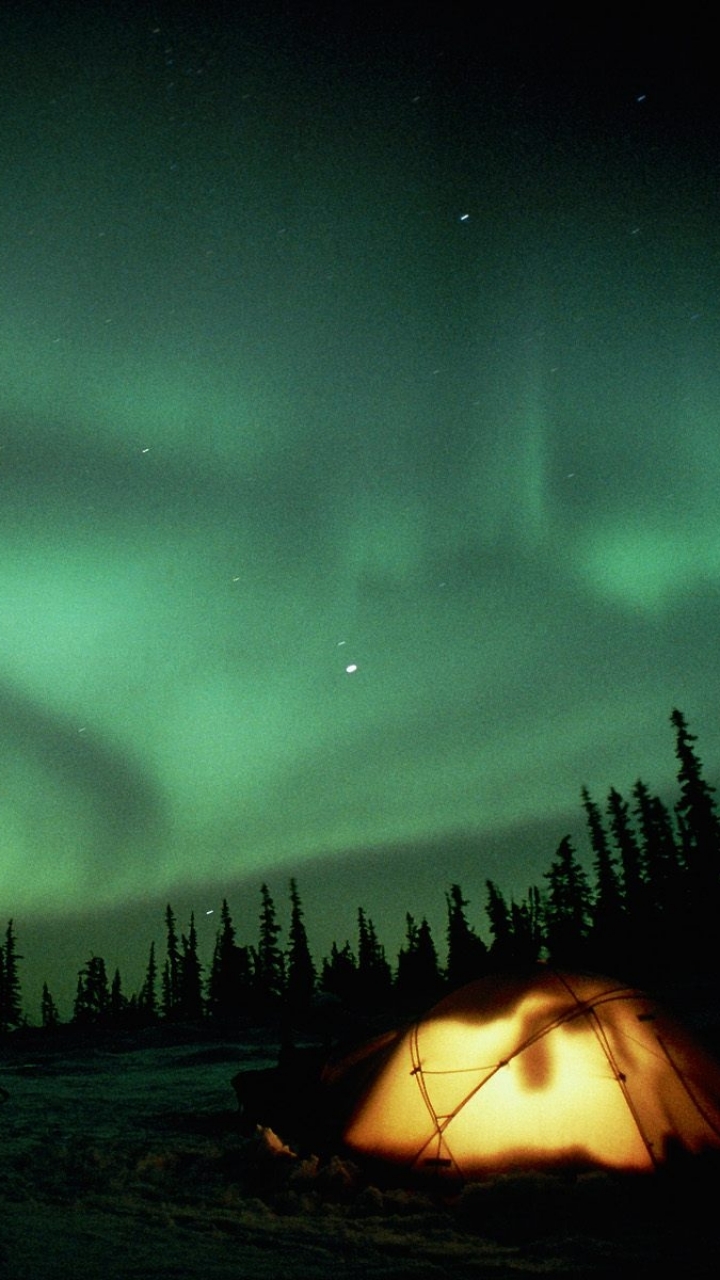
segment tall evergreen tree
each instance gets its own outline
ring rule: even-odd
[[[162,995],[161,1003],[163,1019],[167,1021],[171,1019],[176,1005],[173,1004],[172,986],[170,974],[170,966],[166,957],[163,967],[161,983]]]
[[[647,904],[647,934],[648,942],[646,955],[647,977],[640,971],[643,980],[654,980],[692,968],[694,963],[691,918],[685,868],[679,849],[669,808],[639,779],[633,789],[638,832],[646,878]]]
[[[236,933],[227,901],[223,899],[220,917],[220,927],[217,933],[208,983],[207,1002],[209,1016],[215,1020],[235,1022],[249,1011],[252,999],[252,968],[249,950],[236,944]]]
[[[492,940],[489,950],[489,960],[494,968],[503,968],[513,963],[515,956],[511,910],[498,886],[491,879],[486,879],[487,900],[485,909],[489,920],[489,927]]]
[[[441,971],[436,947],[427,918],[423,915],[417,933],[417,940],[414,952],[414,965],[418,989],[422,988],[426,994],[425,998],[428,1004],[432,1004],[439,998],[444,986],[444,977]]]
[[[447,917],[447,941],[448,945],[446,975],[448,986],[452,990],[480,976],[487,971],[487,949],[483,941],[467,921],[466,910],[470,900],[464,899],[460,886],[454,883],[446,895]]]
[[[419,926],[409,912],[406,916],[406,940],[399,953],[395,984],[396,1003],[404,1013],[418,1012],[435,1003],[441,993],[443,982],[439,967],[437,953],[429,925],[424,916]]]
[[[182,1019],[193,1022],[201,1020],[203,1013],[202,982],[202,967],[199,959],[196,927],[194,919],[194,912],[191,912],[188,935],[182,935],[179,971],[179,988],[177,1010],[178,1014]]]
[[[649,910],[662,916],[665,922],[665,929],[676,918],[685,892],[683,867],[677,845],[670,812],[658,797],[650,793],[649,788],[639,779],[634,786],[633,791],[648,898]]]
[[[0,1030],[5,1031],[18,1027],[22,1021],[22,1011],[21,992],[18,968],[18,962],[22,957],[18,956],[14,923],[11,918],[7,924],[4,947],[0,948]]]
[[[180,1001],[180,953],[175,916],[170,904],[167,904],[165,915],[167,946],[166,959],[163,971],[163,1014],[166,1020],[170,1020],[176,1017]]]
[[[304,916],[296,881],[293,877],[290,881],[290,893],[291,911],[287,960],[286,1002],[292,1015],[301,1016],[309,1010],[315,990],[316,974],[308,942],[304,921]]]
[[[41,1002],[41,1024],[42,1028],[48,1031],[54,1031],[59,1025],[59,1014],[54,1000],[49,990],[47,983],[43,983]]]
[[[73,1015],[73,1022],[83,1025],[103,1025],[107,1023],[111,1006],[111,1000],[104,958],[93,955],[79,973]]]
[[[143,983],[141,987],[138,999],[138,1010],[139,1018],[142,1023],[151,1024],[157,1020],[158,1014],[157,983],[157,964],[155,956],[155,941],[151,942],[147,966]]]
[[[236,934],[227,900],[223,898],[220,915],[220,925],[217,931],[208,981],[207,994],[207,1007],[209,1015],[213,1018],[224,1018],[229,1016],[230,995],[228,979],[229,959],[235,948],[235,938]]]
[[[128,1008],[128,1002],[122,990],[122,984],[120,972],[116,967],[110,989],[110,993],[109,1016],[112,1023],[118,1025],[125,1021]]]
[[[689,923],[695,962],[703,966],[718,967],[716,936],[720,922],[720,821],[713,796],[714,790],[703,778],[703,767],[694,746],[697,737],[689,732],[684,715],[677,709],[672,711],[671,720],[675,733],[675,750],[679,763],[678,779],[681,795],[676,810],[680,832],[683,857],[687,871],[688,904],[690,914]]]
[[[489,960],[495,970],[511,967],[526,967],[537,962],[543,944],[542,917],[539,891],[535,888],[530,889],[526,898],[519,903],[512,898],[509,905],[498,887],[492,880],[486,880],[487,894],[486,910],[490,924],[490,931],[493,938],[489,951]]]
[[[625,912],[631,926],[642,926],[646,916],[648,898],[646,874],[641,849],[631,820],[629,805],[614,787],[609,792],[607,805],[610,829],[620,858],[622,895]]]
[[[696,735],[690,733],[684,716],[678,709],[672,711],[671,719],[676,735],[675,750],[679,763],[678,780],[682,793],[677,808],[686,817],[688,834],[692,842],[691,851],[700,860],[709,863],[709,883],[714,884],[717,879],[717,867],[716,858],[720,833],[720,823],[714,798],[714,789],[704,780],[702,764],[693,746],[697,740]]]
[[[376,1013],[387,1008],[392,1002],[392,974],[383,948],[379,942],[373,922],[366,914],[363,908],[358,908],[358,919],[357,1002],[362,1009],[371,1013]]]
[[[349,1009],[355,1005],[358,981],[357,974],[357,962],[351,947],[350,943],[347,939],[342,948],[338,948],[337,943],[333,941],[330,956],[323,959],[320,988],[329,995],[333,996]]]
[[[599,969],[625,963],[625,920],[621,888],[615,860],[603,823],[600,809],[590,796],[587,786],[581,790],[582,805],[585,811],[594,858],[595,887],[591,905],[591,926],[589,940],[591,962]]]
[[[577,858],[570,836],[565,836],[561,841],[549,870],[544,874],[548,884],[544,908],[546,945],[550,962],[560,966],[582,965],[587,962],[588,941],[591,919],[592,893],[587,875]]]
[[[619,856],[621,872],[620,877],[625,927],[619,933],[616,950],[619,964],[618,971],[640,983],[652,980],[657,944],[659,940],[658,920],[652,908],[643,852],[631,818],[629,805],[615,788],[610,788],[607,804],[610,830]]]
[[[253,974],[254,998],[257,1013],[262,1016],[275,1010],[283,997],[285,984],[284,957],[277,940],[282,930],[277,920],[275,904],[266,883],[261,884],[261,904],[258,950],[254,953]]]
[[[543,925],[541,896],[537,887],[531,886],[527,895],[519,904],[512,898],[510,908],[514,963],[524,966],[534,964],[539,960],[543,944]]]

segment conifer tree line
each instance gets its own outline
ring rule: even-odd
[[[469,914],[470,903],[456,883],[445,892],[446,922],[442,962],[428,922],[407,914],[404,940],[393,966],[365,909],[358,908],[356,942],[336,943],[318,968],[310,951],[296,879],[289,881],[289,923],[285,940],[268,886],[261,885],[257,943],[240,944],[227,900],[223,900],[213,953],[206,973],[200,959],[194,915],[182,933],[170,904],[165,910],[164,949],[159,957],[152,942],[140,991],[126,997],[118,969],[110,977],[102,957],[92,955],[79,971],[71,1023],[81,1026],[139,1027],[160,1023],[212,1022],[226,1027],[283,1018],[298,1027],[317,1007],[333,1005],[364,1014],[418,1012],[445,993],[485,973],[546,961],[556,966],[590,968],[645,985],[698,974],[720,976],[720,953],[715,941],[720,921],[720,816],[684,715],[676,709],[672,714],[679,797],[671,809],[639,779],[626,797],[611,786],[603,807],[583,786],[580,795],[588,830],[592,866],[587,870],[568,835],[560,840],[541,887],[532,886],[521,900],[507,899],[495,881],[485,880],[486,939],[480,934]],[[16,936],[10,919],[0,949],[0,1031],[12,1030],[23,1023]],[[53,996],[44,984],[40,1011],[42,1025],[50,1030],[60,1023]]]

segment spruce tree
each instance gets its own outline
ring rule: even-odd
[[[358,950],[356,1000],[359,1007],[371,1014],[384,1010],[390,1005],[392,998],[392,973],[383,948],[379,942],[373,922],[366,914],[363,908],[358,908]]]
[[[194,918],[194,912],[191,912],[188,935],[182,935],[182,948],[179,965],[179,986],[177,1010],[179,1016],[185,1020],[193,1022],[199,1021],[203,1015],[202,981],[201,977],[202,967],[199,958],[196,928]]]
[[[120,972],[116,967],[110,989],[110,994],[109,1015],[111,1022],[115,1025],[121,1025],[126,1019],[128,1002],[122,991],[122,984]]]
[[[418,989],[424,992],[424,1001],[429,1004],[433,1004],[440,997],[444,984],[443,976],[441,972],[436,948],[427,918],[423,915],[417,934],[417,940],[414,952],[414,964]]]
[[[587,875],[577,858],[570,836],[565,836],[560,842],[550,869],[544,874],[548,884],[544,907],[545,941],[550,961],[559,966],[571,966],[586,964],[591,916],[592,895]]]
[[[252,999],[252,966],[248,948],[239,946],[235,942],[236,933],[227,901],[223,899],[220,917],[220,927],[217,933],[207,988],[207,1006],[209,1016],[216,1020],[233,1022],[248,1013]]]
[[[480,976],[487,971],[487,947],[468,922],[465,909],[470,904],[463,896],[459,885],[453,884],[446,895],[447,917],[447,958],[446,975],[448,986],[452,990]]]
[[[677,919],[685,895],[684,870],[677,845],[671,815],[667,808],[657,796],[653,795],[642,781],[638,780],[632,790],[638,827],[649,909],[653,913],[663,917],[666,929],[671,922]]]
[[[93,955],[79,973],[73,1015],[73,1022],[83,1025],[105,1025],[108,1021],[111,1005],[111,999],[104,958]]]
[[[174,1008],[172,988],[170,973],[170,968],[167,958],[163,964],[162,981],[162,1016],[167,1021],[172,1017]]]
[[[165,912],[167,947],[167,954],[163,974],[163,1014],[166,1020],[172,1020],[177,1014],[180,1001],[180,950],[178,940],[175,915],[169,903]]]
[[[503,968],[512,964],[515,957],[511,911],[500,889],[492,880],[486,879],[487,900],[485,909],[489,920],[489,927],[492,940],[488,955],[493,968]]]
[[[648,899],[647,884],[643,856],[630,816],[629,805],[615,788],[610,788],[607,805],[610,829],[620,858],[622,893],[623,904],[630,927],[644,927]]]
[[[321,985],[322,991],[335,998],[348,1009],[355,1006],[358,981],[357,970],[357,962],[349,941],[347,939],[342,948],[338,948],[336,941],[332,943],[330,956],[324,958],[322,966]]]
[[[652,907],[643,850],[631,818],[629,805],[615,788],[611,788],[608,796],[607,807],[610,830],[619,856],[621,872],[621,887],[624,915],[624,938],[618,940],[618,952],[623,974],[639,982],[652,981],[657,944],[659,940],[658,919]]]
[[[11,918],[7,924],[4,947],[0,948],[0,1030],[5,1031],[18,1027],[22,1021],[22,1011],[21,992],[18,969],[18,962],[22,957],[18,956],[16,938],[13,921]]]
[[[395,989],[396,1003],[404,1013],[420,1012],[436,1002],[442,989],[442,977],[439,970],[437,954],[429,924],[424,916],[419,926],[409,912],[406,916],[406,940],[398,955]]]
[[[283,996],[285,984],[284,957],[278,943],[281,927],[277,920],[275,904],[266,883],[261,884],[261,904],[259,938],[258,947],[253,957],[253,975],[254,1001],[257,1014],[262,1017],[276,1010]]]
[[[404,1009],[413,1009],[416,998],[413,963],[418,947],[419,929],[412,915],[407,912],[406,917],[406,940],[398,955],[395,984],[395,991],[397,1003]]]
[[[227,900],[223,898],[220,915],[220,925],[217,931],[208,980],[206,1002],[209,1016],[216,1019],[227,1016],[226,976],[229,958],[235,945],[235,932]]]
[[[535,964],[539,959],[543,945],[543,928],[541,896],[537,887],[531,886],[527,895],[519,904],[513,899],[511,900],[510,911],[514,963],[523,966]]]
[[[543,944],[541,904],[538,888],[529,889],[527,897],[519,903],[513,898],[508,904],[498,886],[488,878],[486,882],[487,894],[486,910],[490,924],[490,931],[493,938],[489,951],[489,961],[494,969],[524,968],[537,962]]]
[[[716,936],[720,923],[720,822],[713,796],[714,790],[703,778],[703,767],[694,746],[697,737],[689,732],[685,718],[676,708],[670,718],[675,731],[675,751],[680,764],[678,775],[681,796],[676,806],[683,858],[687,871],[689,922],[689,936],[692,940],[693,960],[701,967],[718,967]]]
[[[158,1014],[157,985],[157,965],[155,955],[155,945],[154,940],[151,944],[145,976],[138,998],[138,1011],[140,1023],[151,1024],[157,1020]]]
[[[53,998],[45,981],[43,984],[41,1002],[41,1024],[42,1028],[48,1031],[54,1031],[59,1025],[59,1014]]]
[[[582,804],[586,815],[594,858],[595,885],[591,906],[591,926],[589,939],[591,964],[600,969],[611,969],[618,964],[622,967],[625,961],[625,918],[620,883],[615,860],[603,823],[599,807],[591,798],[587,786],[581,789]]]
[[[302,906],[295,879],[290,879],[290,892],[291,912],[287,961],[286,1002],[292,1016],[301,1016],[309,1010],[315,990],[316,978],[315,968],[310,951],[304,921]]]

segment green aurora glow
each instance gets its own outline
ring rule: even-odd
[[[545,843],[505,856],[509,832],[537,823],[562,835],[583,782],[602,800],[610,784],[628,787],[639,773],[661,789],[675,772],[667,720],[672,705],[683,707],[710,763],[720,760],[717,717],[720,536],[717,171],[673,129],[668,86],[644,102],[621,75],[597,108],[569,117],[520,63],[490,51],[471,80],[455,45],[443,65],[433,40],[384,40],[235,21],[69,13],[54,26],[30,5],[24,17],[2,18],[3,286],[0,298],[0,519],[2,532],[0,842],[5,917],[60,919],[208,892],[232,897],[233,882],[297,874],[321,861],[344,932],[358,903],[343,887],[344,860],[372,850],[429,850],[438,894],[468,866],[450,853],[459,839],[478,848],[476,900],[488,873],[512,889],[541,874],[554,849]],[[413,901],[407,858],[367,875],[368,906],[376,914],[433,908]]]

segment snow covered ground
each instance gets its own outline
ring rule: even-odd
[[[676,1180],[652,1179],[630,1184],[603,1174],[573,1181],[540,1177],[507,1178],[464,1189],[451,1199],[396,1186],[377,1187],[342,1157],[274,1154],[271,1143],[239,1134],[230,1079],[241,1066],[271,1065],[274,1056],[260,1046],[177,1044],[172,1046],[38,1053],[0,1055],[0,1084],[9,1094],[0,1111],[0,1277],[4,1280],[242,1280],[339,1280],[427,1280],[444,1277],[633,1277],[657,1263],[686,1277],[716,1275],[720,1252],[716,1220],[704,1210],[705,1194]]]

